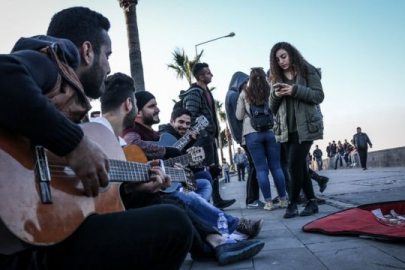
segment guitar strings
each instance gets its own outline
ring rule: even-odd
[[[134,163],[128,163],[131,164],[126,167],[131,167],[133,168],[124,168],[121,166],[110,166],[109,176],[114,178],[116,177],[125,179],[132,178],[132,179],[137,178],[138,181],[142,181],[146,175],[148,181],[150,176],[149,172],[150,166],[142,164],[148,168],[135,168],[140,170],[136,171],[129,169],[134,169],[131,165],[137,165]],[[63,178],[73,178],[78,177],[75,175],[70,175],[64,170],[69,166],[59,165],[49,165],[50,171],[54,177]],[[166,169],[170,172],[170,175],[173,181],[184,182],[185,175],[183,170],[181,169],[167,167]],[[128,177],[129,173],[131,177]]]

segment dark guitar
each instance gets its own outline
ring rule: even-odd
[[[168,146],[176,148],[181,151],[190,141],[191,140],[190,135],[191,132],[198,132],[204,129],[208,126],[209,123],[207,119],[203,116],[199,116],[196,120],[196,125],[195,125],[188,131],[178,140],[172,135],[168,133],[165,133],[160,136],[160,140],[158,141],[149,141],[150,143],[157,144],[163,146]]]
[[[123,211],[124,209],[119,193],[119,186],[121,182],[149,182],[150,165],[126,161],[125,156],[116,138],[107,128],[97,123],[89,123],[82,126],[85,134],[101,146],[109,158],[109,175],[110,183],[108,187],[103,189],[97,197],[86,197],[81,182],[67,165],[66,160],[55,155],[39,147],[33,149],[29,140],[19,135],[0,128],[0,253],[9,254],[19,251],[24,248],[19,240],[29,244],[43,246],[55,244],[65,239],[76,230],[89,215]],[[185,171],[181,169],[166,167],[166,173],[171,175],[172,181],[185,182],[187,179]]]

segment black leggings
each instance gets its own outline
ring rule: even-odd
[[[256,174],[256,170],[254,166],[253,160],[248,150],[246,145],[241,145],[245,152],[247,156],[249,164],[250,164],[250,169],[248,173],[248,177],[246,187],[246,196],[247,194],[246,201],[246,205],[252,203],[260,198],[258,180],[257,182]]]
[[[306,157],[310,149],[313,142],[309,141],[299,142],[298,133],[294,132],[289,134],[288,142],[283,144],[288,154],[289,170],[291,181],[291,195],[290,200],[293,204],[298,202],[301,190],[302,188],[307,199],[314,199],[315,197],[313,188],[309,173],[308,168]]]

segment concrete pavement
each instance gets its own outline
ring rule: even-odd
[[[405,242],[396,242],[380,241],[358,237],[338,236],[333,236],[311,233],[306,233],[301,230],[302,226],[311,221],[346,208],[368,203],[397,200],[405,200],[405,168],[371,168],[366,171],[359,169],[343,169],[323,171],[319,173],[330,178],[327,188],[323,194],[319,193],[317,183],[313,182],[316,193],[326,199],[327,204],[320,206],[320,212],[314,216],[289,219],[283,219],[284,209],[278,209],[270,212],[260,209],[247,209],[245,203],[245,182],[238,182],[235,176],[231,178],[231,183],[221,183],[221,191],[222,197],[227,199],[234,198],[238,201],[225,211],[231,215],[253,219],[264,219],[263,228],[258,238],[266,243],[264,249],[253,259],[221,267],[215,262],[193,262],[189,256],[181,268],[183,270],[216,269],[229,270],[238,269],[249,270],[286,269],[290,270],[297,269],[301,270],[306,269],[316,270],[321,269],[343,269],[347,270],[362,269],[372,270],[389,269],[405,269]],[[277,194],[271,179],[273,198]],[[304,210],[301,205],[299,211]]]

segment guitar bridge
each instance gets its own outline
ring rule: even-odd
[[[50,184],[51,178],[49,169],[48,160],[46,153],[45,148],[41,146],[36,146],[34,147],[35,155],[35,165],[38,176],[39,189],[41,198],[43,204],[52,204],[52,197],[51,193]]]

